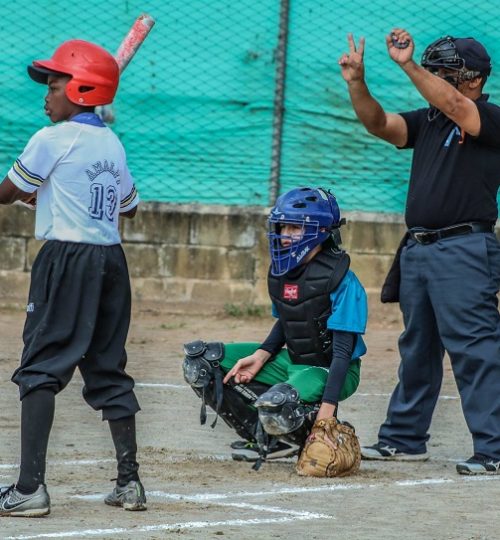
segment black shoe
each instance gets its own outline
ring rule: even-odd
[[[259,458],[259,447],[257,443],[246,441],[236,441],[230,444],[230,447],[238,451],[232,453],[232,460],[239,461],[256,462]],[[291,457],[297,455],[299,450],[299,446],[287,443],[281,441],[277,441],[268,452],[265,458],[266,461],[281,458]]]
[[[476,454],[466,461],[457,463],[456,469],[459,474],[468,475],[476,475],[487,474],[491,475],[496,474],[500,474],[500,460],[496,461],[494,459],[486,457],[480,454]]]
[[[400,451],[396,448],[380,442],[379,442],[371,446],[361,446],[361,452],[362,458],[366,460],[376,460],[409,461],[424,461],[429,458],[429,454],[426,452],[418,454],[411,454]]]
[[[233,449],[238,450],[255,448],[259,449],[257,443],[248,441],[249,440],[236,440],[238,441],[234,441],[230,444],[230,448]]]

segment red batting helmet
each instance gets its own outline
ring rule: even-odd
[[[94,106],[107,104],[112,102],[117,90],[119,79],[119,67],[113,56],[102,47],[83,40],[69,40],[60,45],[54,53],[51,59],[45,60],[35,60],[28,68],[28,72],[31,78],[37,82],[47,85],[48,75],[70,75],[71,79],[66,86],[65,90],[67,98],[73,103],[83,106]]]

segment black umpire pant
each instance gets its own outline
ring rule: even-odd
[[[24,346],[20,366],[14,373],[12,379],[19,387],[21,400],[30,392],[40,388],[47,388],[57,393],[67,386],[78,366],[84,380],[83,397],[94,410],[102,410],[103,420],[114,420],[134,415],[140,408],[133,391],[134,381],[125,371],[127,358],[125,346],[130,321],[131,301],[130,283],[126,261],[121,245],[105,246],[69,242],[47,241],[41,249],[33,264],[26,320],[23,334]]]
[[[410,239],[401,254],[401,271],[400,304],[406,328],[398,341],[402,360],[399,369],[399,382],[392,395],[386,419],[379,431],[379,440],[402,451],[415,454],[425,452],[432,415],[439,395],[443,374],[443,358],[445,349],[449,354],[452,368],[460,395],[464,416],[472,436],[474,452],[495,459],[500,459],[500,319],[497,296],[500,285],[500,245],[493,233],[477,233],[440,240],[430,245],[421,245]]]

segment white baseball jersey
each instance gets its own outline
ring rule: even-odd
[[[8,173],[10,180],[21,190],[30,193],[37,192],[35,238],[45,240],[58,240],[103,245],[111,245],[121,243],[118,227],[119,213],[133,209],[140,201],[127,165],[124,148],[116,135],[94,113],[83,113],[75,116],[72,120],[41,129],[31,138],[23,152]]]

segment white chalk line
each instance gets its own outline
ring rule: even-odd
[[[151,388],[162,388],[185,389],[191,389],[188,385],[164,383],[149,383],[139,382],[134,385],[138,387]],[[392,393],[362,393],[358,392],[353,395],[353,397],[357,396],[362,397],[390,397]],[[437,399],[446,400],[456,400],[460,399],[459,396],[442,395]]]
[[[190,387],[186,385],[173,384],[169,383],[143,383],[139,382],[134,385],[138,387],[151,388],[162,388],[183,389],[190,389]]]
[[[117,461],[114,459],[94,459],[90,460],[68,460],[48,461],[48,464],[52,466],[78,466],[93,465],[97,465],[105,463],[114,463]],[[6,470],[20,467],[18,462],[17,464],[0,464],[0,470]]]
[[[244,492],[224,494],[202,494],[188,495],[158,491],[147,491],[146,494],[149,500],[153,499],[181,501],[200,503],[209,503],[213,505],[255,510],[264,512],[277,513],[303,517],[308,517],[312,519],[336,519],[334,516],[313,512],[279,508],[274,506],[264,505],[259,505],[243,502],[224,502],[223,499],[242,497],[262,496],[267,494],[264,492]],[[88,495],[72,495],[69,497],[90,502],[103,500],[106,494],[90,494]],[[279,490],[270,492],[269,495],[289,493],[288,491]]]
[[[189,501],[215,504],[219,506],[234,507],[264,512],[283,513],[287,516],[272,518],[237,519],[221,521],[199,521],[170,524],[161,524],[130,528],[91,529],[29,535],[10,536],[5,540],[32,540],[44,538],[63,538],[125,534],[143,532],[163,531],[193,529],[201,529],[210,527],[255,525],[285,523],[318,519],[335,519],[334,516],[303,511],[290,510],[281,508],[247,503],[229,502],[221,502],[228,498],[272,496],[290,494],[300,494],[317,492],[384,488],[397,487],[432,486],[447,484],[458,484],[462,482],[500,480],[500,476],[485,476],[469,477],[465,476],[456,480],[448,478],[435,478],[420,480],[404,480],[381,484],[359,484],[325,485],[313,487],[279,488],[271,490],[251,492],[217,493],[205,493],[186,495],[156,491],[147,492],[148,497]],[[98,498],[102,500],[104,494],[95,495],[70,496],[82,500],[94,500]]]
[[[200,529],[212,527],[224,527],[252,525],[273,524],[310,520],[310,517],[291,516],[291,517],[270,518],[256,519],[236,519],[221,521],[199,521],[169,524],[151,525],[147,526],[128,528],[100,529],[91,529],[80,531],[70,531],[32,535],[25,535],[5,537],[5,540],[31,540],[45,538],[64,538],[106,535],[129,534],[133,533],[134,535],[138,532],[175,531],[186,529]]]
[[[134,387],[143,388],[172,389],[185,390],[190,389],[189,385],[166,383],[158,383],[140,382],[136,382]],[[392,393],[363,393],[360,392],[353,394],[353,397],[359,396],[360,397],[390,397]],[[459,396],[443,395],[437,399],[444,400],[460,400]],[[77,380],[73,380],[70,384],[78,384],[82,387],[82,382]]]
[[[347,484],[327,485],[323,485],[312,487],[284,487],[262,491],[244,491],[221,493],[203,493],[188,495],[172,494],[160,491],[155,491],[151,492],[151,496],[162,498],[183,499],[187,499],[192,502],[214,502],[229,499],[255,497],[263,497],[279,495],[296,494],[308,493],[322,491],[338,491],[364,489],[365,487],[369,487],[372,485],[360,484]]]
[[[234,461],[230,455],[226,455],[200,454],[194,455],[179,456],[167,456],[163,458],[166,463],[179,463],[192,462],[193,460],[214,461],[219,462]],[[74,460],[47,461],[49,466],[75,466],[98,465],[108,463],[116,463],[116,459],[110,459]],[[0,470],[10,470],[19,468],[19,463],[8,463],[4,464],[0,464]]]
[[[389,393],[362,393],[358,392],[354,394],[353,393],[353,397],[359,396],[360,397],[389,397],[393,394]],[[445,400],[458,400],[461,398],[458,396],[443,395],[438,397],[438,399]]]
[[[135,382],[135,387],[154,388],[178,389],[186,390],[191,388],[187,385],[181,384],[161,383],[137,382]],[[78,385],[83,388],[83,382],[78,379],[74,379],[69,383],[72,385]]]
[[[188,455],[172,455],[163,457],[165,463],[181,463],[192,462],[195,460],[199,460],[213,462],[234,462],[230,454],[223,454],[219,455],[215,454],[190,454]],[[64,460],[48,460],[48,466],[80,466],[97,465],[116,462],[116,460],[111,458],[105,458],[101,459]],[[430,462],[444,462],[457,463],[467,458],[447,458],[431,457]],[[19,468],[19,463],[6,463],[0,465],[0,470],[10,470]],[[396,461],[387,461],[385,462],[378,462],[382,467],[382,463],[388,464],[399,463]],[[287,458],[281,458],[280,462],[291,461]],[[8,476],[0,475],[0,478],[8,478]],[[372,466],[374,461],[370,461]]]
[[[134,532],[146,532],[193,529],[199,529],[211,527],[273,524],[318,519],[335,519],[335,516],[290,510],[274,507],[245,503],[219,502],[223,499],[241,496],[264,496],[297,493],[306,493],[338,490],[375,488],[396,486],[405,487],[428,485],[426,486],[458,483],[457,480],[445,478],[428,479],[412,481],[406,480],[380,485],[370,484],[366,485],[360,484],[331,485],[302,488],[285,488],[255,492],[244,492],[185,495],[161,492],[147,492],[148,496],[195,502],[210,502],[219,506],[235,507],[266,512],[288,514],[284,517],[270,518],[237,519],[222,521],[200,521],[170,524],[162,524],[131,528],[93,529],[31,535],[10,536],[5,540],[32,540],[44,538],[64,538],[106,535],[128,534]],[[464,477],[459,481],[476,481],[493,480],[495,477]],[[72,497],[85,500],[102,499],[103,495],[74,496]],[[500,476],[495,478],[500,480]]]
[[[350,491],[369,489],[382,489],[394,487],[406,487],[429,486],[448,484],[458,484],[471,482],[494,481],[500,481],[500,475],[479,475],[477,476],[460,476],[456,479],[442,477],[417,480],[398,480],[390,483],[384,482],[376,484],[349,483],[345,484],[323,484],[318,486],[298,487],[284,487],[261,491],[244,491],[221,493],[208,493],[188,494],[170,493],[162,491],[147,491],[147,496],[151,498],[204,503],[210,503],[224,505],[246,504],[247,503],[221,502],[230,499],[260,497],[273,497],[283,495],[303,494],[323,492]],[[102,500],[106,494],[76,495],[71,495],[70,498],[88,501]],[[309,512],[298,512],[298,515],[309,514]],[[267,506],[262,508],[269,509],[273,507]],[[285,510],[289,513],[297,511]]]

